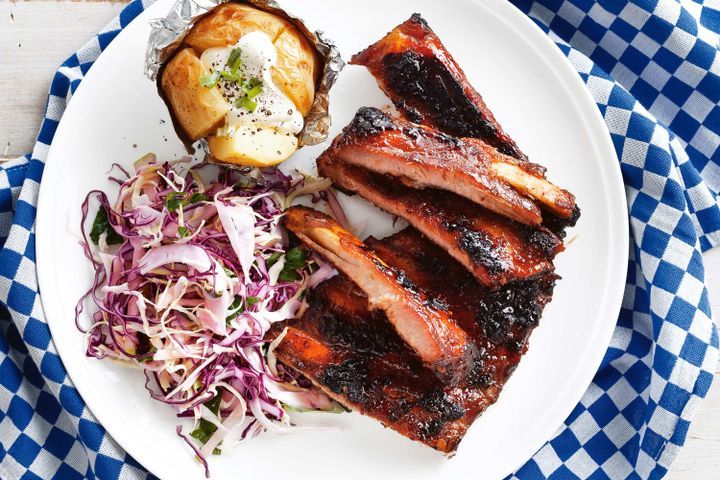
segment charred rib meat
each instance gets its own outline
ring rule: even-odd
[[[474,419],[495,401],[526,350],[528,340],[552,294],[556,278],[552,259],[564,246],[547,225],[559,234],[580,215],[573,195],[547,181],[544,168],[530,162],[500,126],[444,46],[420,16],[416,15],[353,59],[353,63],[367,66],[407,120],[396,119],[376,109],[364,108],[318,160],[318,171],[346,193],[358,194],[384,210],[407,220],[413,226],[385,240],[368,239],[364,244],[322,214],[302,207],[289,209],[285,226],[336,266],[341,274],[317,286],[308,296],[308,306],[299,320],[291,322],[275,352],[283,364],[300,372],[343,405],[370,416],[407,437],[449,454],[454,452]]]
[[[531,198],[561,216],[570,216],[575,206],[573,195],[544,179],[544,169],[540,166],[504,155],[478,139],[458,139],[433,129],[394,118],[377,109],[365,107],[359,110],[353,120],[333,142],[332,146],[323,154],[372,171],[398,177],[407,185],[417,188],[436,188],[451,191],[499,214],[528,225],[538,225],[542,222],[541,212]]]
[[[381,258],[394,268],[407,269],[407,276],[427,289],[434,297],[446,302],[463,328],[479,348],[481,354],[473,369],[455,386],[439,385],[413,352],[404,345],[381,311],[369,310],[367,297],[342,274],[318,286],[311,294],[309,307],[300,319],[290,324],[286,335],[276,350],[279,359],[287,365],[300,371],[321,388],[344,405],[374,418],[405,436],[445,453],[453,453],[473,420],[496,400],[505,382],[517,365],[526,347],[526,342],[552,292],[555,277],[551,275],[534,281],[517,283],[492,292],[480,286],[463,267],[413,229],[408,229],[388,239],[369,242]],[[447,282],[448,278],[454,279],[452,287]]]
[[[493,147],[501,154],[507,155],[524,162],[528,159],[510,136],[505,133],[480,95],[469,82],[463,71],[425,20],[417,13],[395,28],[383,38],[352,58],[351,63],[365,66],[377,80],[380,87],[390,98],[401,113],[410,121],[433,127],[455,137],[470,137],[479,139]],[[553,205],[548,205],[549,212],[543,223],[562,237],[566,228],[575,225],[580,215],[580,209],[573,203],[571,211],[553,209]],[[504,172],[510,175],[514,172]]]
[[[398,26],[380,40],[352,58],[350,63],[367,67],[378,82],[381,88],[390,98],[396,106],[410,121],[434,127],[452,136],[480,138],[503,153],[520,159],[526,158],[515,143],[503,130],[485,104],[481,96],[469,83],[463,71],[424,19],[418,14],[414,14],[411,18]]]
[[[552,259],[563,247],[561,242],[553,233],[542,227],[528,227],[483,209],[463,198],[451,193],[432,189],[418,190],[407,187],[389,177],[364,170],[323,156],[318,161],[318,169],[321,175],[330,178],[338,188],[349,193],[356,193],[385,211],[403,218],[446,251],[475,275],[482,284],[490,288],[496,288],[512,281],[537,278],[554,271]]]
[[[388,266],[359,240],[326,215],[306,207],[294,207],[286,211],[283,224],[306,245],[323,256],[348,277],[367,295],[370,307],[384,311],[388,319],[408,345],[416,352],[420,359],[446,383],[455,383],[471,369],[477,351],[464,332],[450,317],[451,313],[445,304],[437,302],[408,278],[403,271]]]

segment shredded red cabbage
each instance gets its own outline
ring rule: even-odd
[[[120,186],[117,198],[112,204],[103,191],[90,191],[82,206],[82,245],[95,270],[93,285],[76,307],[76,325],[87,335],[87,355],[98,359],[111,358],[141,368],[146,376],[146,387],[153,398],[173,406],[179,417],[192,417],[196,421],[191,435],[201,446],[195,447],[179,426],[177,432],[191,445],[207,468],[206,455],[234,446],[267,430],[283,433],[291,428],[285,409],[335,410],[337,405],[303,379],[277,363],[273,351],[283,335],[266,336],[273,325],[296,316],[301,308],[304,291],[334,274],[334,270],[318,258],[296,248],[291,250],[278,223],[287,204],[298,195],[324,196],[329,182],[301,176],[288,176],[276,169],[244,173],[234,169],[201,164],[191,167],[189,160],[159,164],[151,154],[136,162],[134,176],[117,166],[126,179],[109,178]],[[88,299],[94,304],[90,325],[83,325],[81,313]],[[92,202],[97,202],[99,209],[89,233],[86,228]],[[215,180],[206,183],[203,178],[216,170]]]

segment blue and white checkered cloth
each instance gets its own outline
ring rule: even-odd
[[[720,0],[634,0],[630,2],[577,0],[512,1],[548,33],[577,69],[602,112],[620,158],[628,199],[632,239],[624,302],[610,346],[592,385],[556,435],[512,477],[519,479],[660,479],[667,471],[686,439],[691,418],[711,385],[718,356],[718,334],[711,317],[701,253],[720,241],[720,54],[718,50],[720,27]],[[0,167],[0,475],[4,479],[146,479],[150,475],[121,449],[94,419],[71,383],[56,352],[41,308],[36,281],[34,227],[35,207],[46,154],[66,104],[95,59],[117,34],[151,2],[134,1],[100,34],[63,64],[52,81],[47,110],[33,154]]]

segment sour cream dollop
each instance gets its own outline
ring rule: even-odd
[[[248,127],[275,129],[278,134],[298,135],[304,126],[304,119],[292,100],[280,90],[273,80],[271,70],[277,63],[277,51],[268,35],[261,32],[252,32],[245,35],[233,46],[209,48],[201,56],[201,61],[208,70],[215,72],[229,69],[226,64],[234,48],[240,48],[240,71],[244,79],[257,79],[261,81],[262,88],[260,93],[251,100],[257,104],[253,111],[235,104],[245,93],[238,83],[228,81],[221,81],[217,84],[231,107],[226,117],[226,128],[218,135],[231,136]]]

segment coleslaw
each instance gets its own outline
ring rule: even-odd
[[[146,378],[145,385],[152,398],[173,406],[179,416],[193,418],[193,428],[187,436],[179,425],[176,432],[192,447],[209,475],[207,456],[250,440],[265,430],[283,434],[293,430],[287,410],[315,410],[338,411],[342,408],[299,375],[279,364],[273,352],[285,333],[280,324],[302,313],[305,290],[336,274],[332,267],[300,247],[290,248],[279,223],[283,210],[299,196],[312,195],[313,201],[328,199],[329,182],[301,175],[289,176],[276,169],[244,171],[201,163],[193,167],[189,159],[159,164],[153,154],[137,160],[133,174],[115,165],[123,178],[110,177],[120,188],[114,203],[100,190],[89,192],[82,206],[82,246],[95,271],[93,285],[76,307],[76,326],[86,334],[88,357],[113,359],[143,370]],[[85,304],[92,303],[91,325],[83,324]],[[91,228],[87,228],[93,203],[99,204]]]

